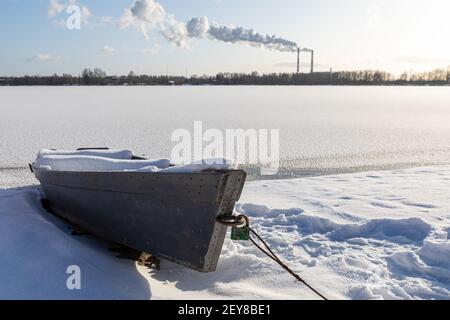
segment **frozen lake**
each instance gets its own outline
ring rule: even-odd
[[[279,180],[248,181],[235,211],[250,217],[252,225],[284,261],[321,292],[332,299],[448,299],[450,295],[450,235],[448,186],[450,181],[450,88],[342,87],[118,87],[0,88],[0,251],[9,253],[0,256],[0,298],[77,299],[257,299],[313,299],[318,298],[249,243],[226,239],[216,273],[198,273],[165,261],[158,273],[117,257],[107,244],[89,236],[73,238],[70,226],[50,215],[41,206],[41,193],[37,187],[14,188],[38,182],[25,167],[41,147],[70,149],[85,146],[129,147],[150,157],[168,157],[172,151],[171,132],[178,128],[192,129],[194,120],[202,120],[206,128],[237,129],[281,129],[281,154],[286,171],[302,175],[414,166],[420,167]],[[66,290],[68,264],[82,267],[83,290]],[[53,281],[43,281],[50,272]],[[440,166],[422,167],[426,165],[448,164]],[[24,257],[35,263],[24,263]]]
[[[330,172],[343,172],[367,169],[402,167],[450,163],[450,88],[446,87],[0,87],[0,168],[26,167],[40,148],[74,148],[85,146],[127,147],[150,157],[170,157],[171,150],[175,143],[171,142],[171,133],[178,128],[184,128],[192,131],[194,121],[201,120],[205,128],[234,129],[280,129],[280,149],[282,164],[285,169],[302,175]]]

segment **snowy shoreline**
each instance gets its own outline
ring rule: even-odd
[[[262,180],[248,182],[235,211],[249,215],[254,228],[292,268],[319,290],[332,299],[450,299],[450,196],[447,191],[450,184],[450,166],[431,167],[364,172],[283,180]],[[4,254],[0,259],[0,298],[117,299],[316,299],[317,297],[279,268],[249,243],[226,240],[216,273],[201,274],[167,262],[162,262],[161,271],[156,272],[136,266],[133,262],[117,258],[99,241],[90,237],[72,237],[68,226],[43,210],[39,203],[38,187],[10,188],[30,183],[28,173],[18,173],[13,177],[0,172],[0,248]],[[70,291],[66,289],[66,266],[76,264],[82,268],[82,291]]]

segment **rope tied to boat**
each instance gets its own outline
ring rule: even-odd
[[[283,262],[279,258],[262,238],[255,230],[250,227],[250,223],[249,218],[245,215],[236,215],[238,216],[228,214],[217,217],[217,222],[228,227],[247,230],[249,234],[253,234],[263,245],[267,249],[265,249],[260,245],[250,236],[248,238],[257,248],[274,261],[278,264],[286,271],[290,274],[298,281],[302,283],[312,291],[324,300],[328,300],[326,297],[309,284]]]

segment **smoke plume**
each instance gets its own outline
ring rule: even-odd
[[[194,38],[202,38],[207,36],[212,39],[230,43],[240,43],[247,44],[258,47],[263,47],[275,50],[292,52],[296,51],[298,46],[295,42],[274,36],[262,34],[258,33],[251,29],[245,29],[241,27],[223,26],[216,23],[209,24],[207,17],[202,17],[200,18],[193,18],[187,22],[187,29],[189,37]]]
[[[251,29],[247,29],[240,27],[228,26],[220,25],[216,23],[210,23],[207,17],[193,18],[186,23],[178,22],[173,15],[168,15],[162,6],[157,2],[153,0],[136,0],[131,8],[125,10],[120,23],[122,28],[133,26],[139,31],[148,39],[150,30],[157,28],[166,40],[180,47],[188,47],[189,39],[196,38],[208,38],[214,40],[230,43],[234,43],[247,44],[256,47],[261,47],[274,50],[286,52],[296,52],[298,46],[295,42],[272,35],[258,33]],[[302,49],[303,52],[310,49]]]
[[[161,27],[165,20],[167,15],[163,7],[158,3],[152,0],[140,0],[134,2],[132,7],[125,9],[123,14],[119,21],[119,25],[122,29],[127,28],[131,26],[140,32],[149,40],[149,32],[153,29],[157,27]]]
[[[201,38],[206,36],[209,30],[209,22],[207,18],[206,17],[202,17],[200,18],[193,18],[188,21],[186,25],[187,27],[188,35],[193,38]]]

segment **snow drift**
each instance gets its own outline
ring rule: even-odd
[[[107,244],[90,237],[75,237],[71,235],[71,229],[64,223],[51,215],[41,208],[39,191],[35,188],[27,188],[16,190],[0,190],[0,250],[2,254],[0,258],[0,299],[147,299],[151,297],[151,292],[147,282],[137,271],[134,262],[116,258],[108,249]],[[81,290],[69,290],[66,285],[69,276],[66,272],[68,267],[75,265],[81,268]]]
[[[252,225],[286,263],[330,299],[450,299],[450,257],[448,184],[450,179],[450,166],[434,167],[271,181],[254,181],[247,184],[236,210],[249,216]],[[23,189],[0,190],[0,249],[5,253],[0,258],[0,298],[114,299],[118,298],[165,299],[316,299],[317,297],[264,255],[250,243],[226,239],[220,259],[217,272],[209,274],[198,273],[168,262],[162,262],[160,271],[152,271],[117,258],[108,251],[106,245],[91,237],[74,237],[69,234],[67,225],[40,208],[38,188],[31,187]],[[82,291],[71,291],[66,289],[67,265],[80,265],[82,272]]]

